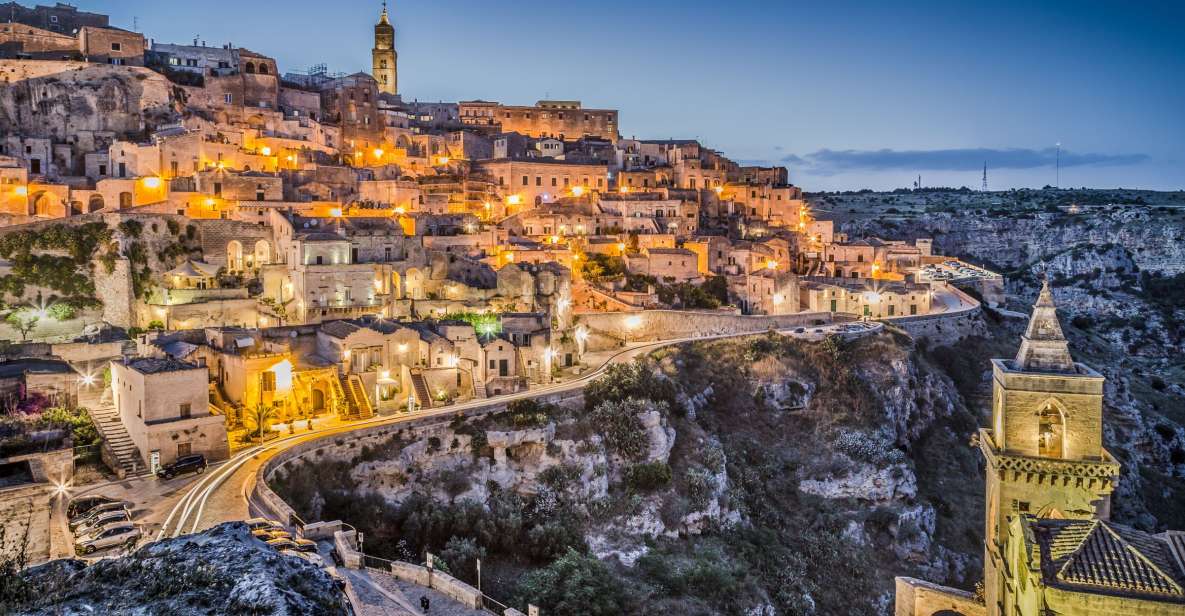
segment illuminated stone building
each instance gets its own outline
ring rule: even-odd
[[[374,36],[375,42],[372,50],[373,68],[373,77],[377,83],[379,92],[392,95],[398,95],[397,53],[395,49],[395,31],[389,20],[387,8],[385,1],[379,23],[375,25]]]
[[[1156,616],[1185,613],[1185,532],[1174,531],[1152,534],[1109,521],[1110,501],[1121,467],[1103,446],[1103,376],[1085,364],[1074,362],[1056,315],[1056,308],[1047,281],[1040,294],[1015,359],[994,359],[992,426],[979,431],[978,443],[986,461],[985,573],[983,603],[971,594],[907,578],[897,578],[896,616],[962,614],[969,616],[1127,615]]]

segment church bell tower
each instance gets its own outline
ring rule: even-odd
[[[397,53],[395,49],[395,31],[389,20],[386,2],[384,2],[380,20],[375,26],[375,42],[372,50],[373,70],[372,75],[378,83],[378,92],[394,95],[398,95],[397,58]]]
[[[980,430],[978,441],[986,462],[985,600],[988,616],[1006,613],[1005,606],[1011,605],[1015,581],[1011,580],[1004,552],[1011,518],[1026,513],[1042,518],[1087,519],[1108,519],[1110,496],[1121,467],[1103,447],[1102,418],[1104,376],[1084,364],[1073,361],[1057,316],[1052,294],[1047,280],[1040,292],[1015,360],[993,359],[993,394],[992,427]]]

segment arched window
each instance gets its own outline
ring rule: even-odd
[[[258,71],[260,75],[261,74],[265,75],[269,74],[269,69],[267,64],[265,63],[260,63]]]
[[[1065,429],[1063,412],[1052,402],[1047,402],[1039,414],[1038,435],[1038,453],[1039,457],[1056,458],[1063,458],[1065,454]]]
[[[256,74],[256,69],[254,63],[248,62],[245,66],[245,72],[248,74]]]
[[[133,196],[131,192],[121,192],[119,195],[119,202],[120,208],[128,208],[132,206],[133,202]]]

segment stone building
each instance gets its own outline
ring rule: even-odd
[[[544,158],[532,159],[498,159],[478,162],[474,167],[497,180],[498,189],[502,194],[510,214],[543,203],[550,203],[569,196],[582,197],[594,191],[603,192],[608,188],[608,167],[603,165],[576,163]]]
[[[230,455],[224,416],[213,413],[208,400],[209,376],[205,366],[166,357],[144,357],[111,362],[111,390],[121,421],[146,464],[153,470],[181,456],[200,453],[212,461],[224,459]]]
[[[387,7],[385,1],[380,19],[374,30],[374,46],[372,50],[373,70],[372,74],[377,83],[379,92],[392,95],[398,95],[397,53],[395,49],[395,31],[389,20]]]
[[[108,27],[110,18],[106,15],[81,11],[69,4],[58,2],[53,6],[37,5],[31,9],[17,2],[8,2],[0,5],[0,15],[11,23],[24,24],[56,33],[75,35],[83,26],[100,27]]]
[[[965,593],[906,578],[897,578],[896,616],[927,616],[938,613],[997,616],[1043,616],[1054,614],[1097,616],[1127,614],[1162,616],[1185,613],[1185,532],[1148,533],[1109,521],[1110,501],[1121,466],[1103,447],[1103,376],[1085,364],[1074,361],[1056,315],[1056,307],[1047,281],[1040,293],[1015,359],[993,359],[993,403],[991,427],[979,430],[978,445],[986,460],[986,490],[984,603],[978,604]]]
[[[571,141],[590,136],[599,137],[614,143],[619,139],[618,110],[585,109],[579,101],[540,101],[534,106],[507,106],[492,101],[460,101],[458,110],[461,122],[466,126],[494,133],[518,133],[535,138],[549,137],[563,141]]]

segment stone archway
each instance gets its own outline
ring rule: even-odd
[[[49,204],[49,200],[46,192],[42,191],[33,194],[30,199],[29,204],[29,214],[33,216],[42,217],[50,217]]]
[[[243,248],[241,243],[237,240],[231,240],[227,246],[227,270],[233,272],[241,271],[243,268]]]
[[[326,396],[324,390],[317,388],[313,388],[311,392],[311,398],[310,402],[312,410],[315,413],[325,410]]]
[[[425,292],[424,288],[425,278],[424,274],[416,268],[410,268],[405,273],[405,297],[412,299],[425,299]]]
[[[402,278],[398,272],[392,272],[391,279],[391,287],[392,299],[404,299],[404,289],[402,281]]]
[[[105,206],[105,202],[103,196],[99,194],[95,194],[90,196],[87,207],[87,212],[94,212],[102,210]]]

